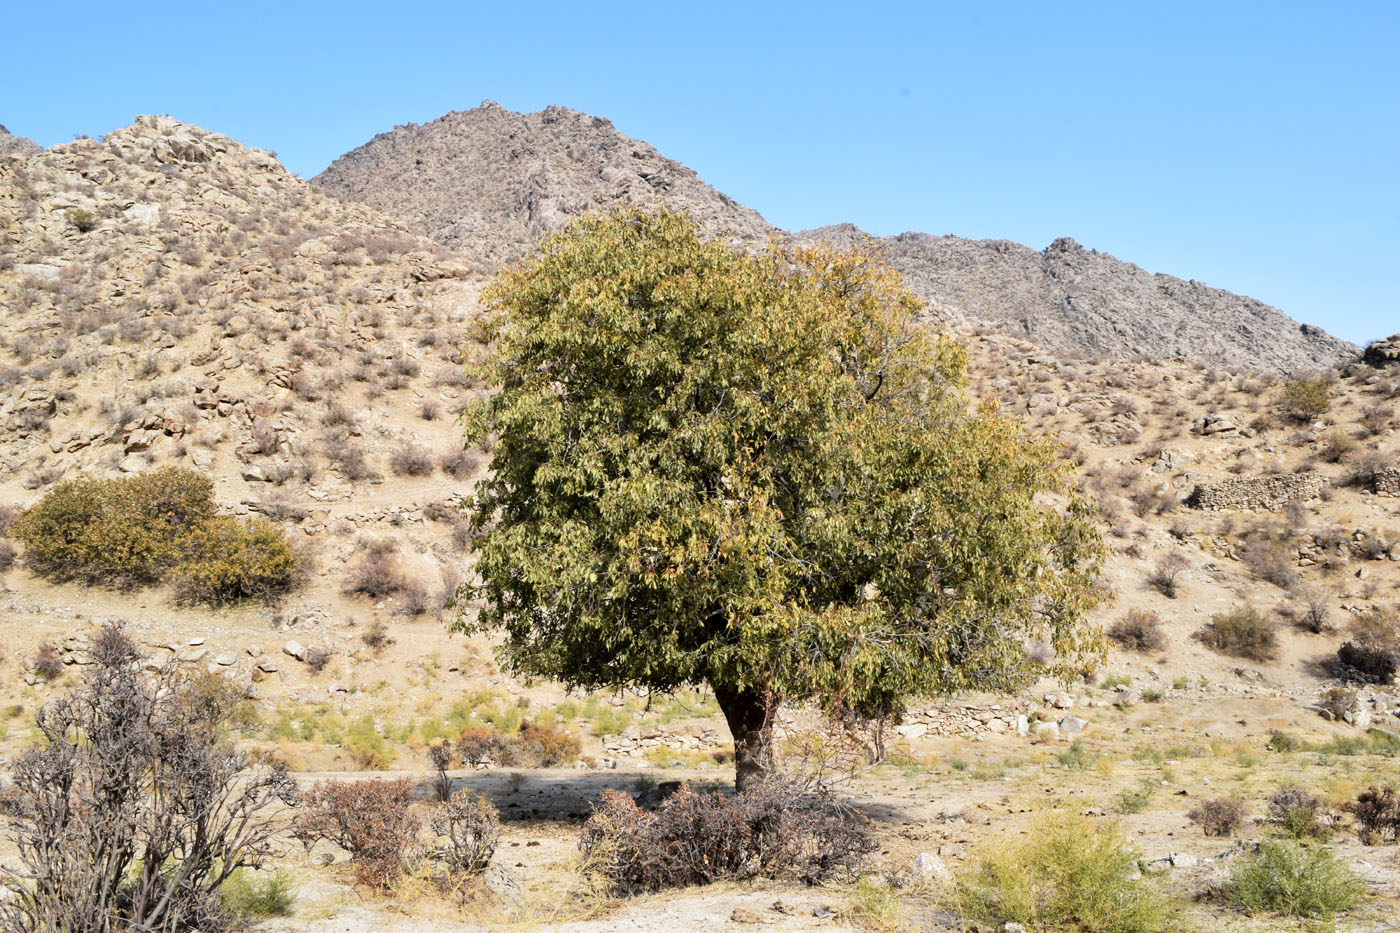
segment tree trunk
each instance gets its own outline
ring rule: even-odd
[[[717,702],[725,716],[734,740],[736,764],[736,790],[741,792],[771,774],[773,768],[772,721],[773,708],[764,696],[750,689],[735,689],[712,684]]]

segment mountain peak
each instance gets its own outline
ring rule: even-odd
[[[513,261],[529,252],[541,237],[563,227],[574,217],[624,204],[660,204],[673,208],[689,208],[704,234],[760,243],[776,230],[754,210],[741,206],[701,181],[692,170],[658,153],[651,145],[618,132],[610,121],[557,105],[529,114],[516,113],[488,100],[472,110],[451,112],[429,123],[400,125],[337,159],[312,182],[336,196],[362,201],[401,218],[418,231],[488,264]]]

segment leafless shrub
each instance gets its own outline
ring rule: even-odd
[[[1306,586],[1299,586],[1292,591],[1295,603],[1294,613],[1300,625],[1306,630],[1315,634],[1321,634],[1331,630],[1330,617],[1330,594],[1320,587]]]
[[[375,540],[367,544],[359,562],[347,581],[345,589],[347,593],[367,596],[372,599],[380,599],[394,594],[405,588],[406,582],[396,556],[394,543],[384,540]]]
[[[1358,795],[1357,799],[1342,806],[1343,810],[1352,814],[1358,838],[1366,846],[1400,842],[1400,795],[1391,786],[1372,786]]]
[[[18,853],[18,867],[5,869],[3,885],[9,896],[0,901],[0,927],[22,933],[127,929],[157,931],[237,929],[217,900],[216,889],[240,868],[260,866],[280,825],[269,814],[274,803],[295,804],[298,788],[283,765],[257,765],[225,741],[224,706],[200,701],[201,694],[170,665],[152,679],[145,676],[135,644],[118,627],[107,627],[94,642],[92,661],[80,686],[42,709],[35,722],[45,741],[16,760],[9,800],[10,834]]]
[[[488,799],[463,788],[445,800],[444,806],[435,809],[430,819],[430,827],[443,841],[439,848],[440,857],[450,872],[456,874],[475,875],[485,871],[498,845],[501,833],[498,811]]]
[[[471,451],[463,449],[455,449],[439,456],[439,467],[446,474],[451,476],[455,479],[462,480],[470,478],[476,471],[480,464],[480,458]]]
[[[1199,825],[1206,836],[1223,837],[1233,835],[1243,823],[1246,813],[1244,804],[1238,800],[1222,797],[1204,801],[1187,814],[1188,818]]]
[[[1159,615],[1153,611],[1141,608],[1135,608],[1130,610],[1110,628],[1107,635],[1122,648],[1143,653],[1162,650],[1166,644],[1165,636],[1161,630]]]
[[[790,878],[809,882],[856,875],[865,856],[877,847],[859,814],[828,796],[795,792],[776,779],[732,797],[719,793],[700,795],[685,784],[654,810],[644,810],[628,795],[609,789],[581,832],[580,846],[587,860],[591,861],[620,893],[636,893],[731,879]]]
[[[418,445],[406,444],[394,452],[390,458],[390,467],[397,475],[422,476],[430,474],[433,469],[433,460],[429,451],[425,448]]]
[[[1173,552],[1160,560],[1148,575],[1147,582],[1165,596],[1175,599],[1180,594],[1182,574],[1191,566],[1189,560],[1183,555],[1177,552]]]
[[[361,636],[361,641],[364,645],[377,653],[381,651],[386,647],[394,643],[394,639],[388,634],[388,628],[382,620],[374,620]]]
[[[64,667],[60,651],[50,642],[44,642],[39,646],[31,663],[31,668],[35,675],[46,681],[56,680],[63,673]]]
[[[436,400],[426,399],[420,403],[419,409],[420,417],[426,421],[432,421],[437,420],[441,412],[440,404]]]

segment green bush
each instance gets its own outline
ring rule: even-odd
[[[265,599],[280,595],[292,587],[297,567],[296,556],[285,534],[270,521],[260,518],[244,521],[220,515],[210,520],[187,538],[185,549],[186,558],[179,571],[178,586],[183,597],[191,602],[225,603],[251,599]]]
[[[297,562],[289,541],[276,526],[260,518],[246,523],[227,517],[216,517],[212,481],[195,471],[168,466],[139,476],[105,479],[83,477],[58,484],[14,522],[13,534],[25,547],[25,561],[36,573],[56,580],[120,586],[157,584],[173,572],[185,597],[192,601],[217,603],[279,595],[293,585]]]
[[[1231,874],[1225,890],[1228,901],[1248,913],[1274,912],[1288,916],[1307,917],[1326,917],[1359,904],[1365,895],[1365,888],[1359,878],[1326,847],[1304,844],[1288,839],[1263,840],[1255,853],[1238,864]]]
[[[289,915],[296,895],[296,885],[290,872],[284,869],[258,872],[244,867],[229,877],[218,890],[218,897],[223,906],[237,917],[247,920],[256,920],[264,917]]]
[[[1026,838],[990,844],[970,869],[958,876],[953,889],[958,912],[971,922],[993,925],[1016,923],[1037,930],[1073,929],[1109,933],[1152,933],[1173,928],[1173,904],[1138,867],[1139,854],[1129,846],[1116,826],[1075,814],[1047,814],[1037,819]]]
[[[96,228],[100,218],[93,212],[83,208],[72,208],[67,213],[68,222],[79,232],[86,233]]]

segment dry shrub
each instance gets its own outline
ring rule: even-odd
[[[1108,630],[1108,636],[1123,649],[1146,653],[1163,649],[1166,644],[1165,636],[1161,630],[1159,615],[1154,611],[1141,608],[1135,608],[1130,610]]]
[[[1392,684],[1400,667],[1400,644],[1390,639],[1364,636],[1356,640],[1349,640],[1339,647],[1336,654],[1337,664],[1342,675],[1357,682],[1381,685]]]
[[[1271,582],[1284,589],[1294,588],[1298,584],[1297,559],[1296,548],[1286,535],[1277,534],[1268,529],[1258,529],[1250,534],[1246,541],[1243,556],[1244,563],[1257,578]]]
[[[1190,566],[1190,562],[1184,555],[1174,552],[1161,559],[1149,574],[1147,580],[1150,585],[1169,598],[1176,598],[1179,594],[1181,586],[1181,576]]]
[[[627,794],[608,789],[582,831],[579,843],[586,860],[595,865],[619,893],[630,894],[727,880],[794,879],[810,883],[830,878],[853,878],[866,855],[877,847],[859,813],[826,795],[799,793],[778,779],[752,787],[733,797],[717,792],[703,796],[685,784],[654,810],[644,810]]]
[[[1211,621],[1193,636],[1207,646],[1224,654],[1261,662],[1273,660],[1278,654],[1278,641],[1274,627],[1265,616],[1252,606],[1238,606],[1226,612],[1213,615]]]
[[[1341,721],[1344,715],[1356,707],[1358,702],[1358,694],[1353,690],[1342,687],[1334,687],[1324,692],[1319,699],[1319,706],[1329,714],[1334,720]]]
[[[293,833],[309,850],[317,841],[325,840],[349,852],[357,882],[377,890],[389,891],[405,870],[409,851],[416,838],[420,822],[411,810],[413,783],[404,777],[398,780],[340,781],[321,781],[306,794]]]
[[[1268,798],[1266,818],[1286,836],[1297,839],[1326,839],[1331,833],[1331,815],[1320,798],[1296,786],[1282,787]]]
[[[1244,821],[1246,814],[1244,805],[1240,800],[1222,797],[1203,801],[1187,814],[1189,820],[1199,825],[1206,836],[1221,837],[1234,835]]]
[[[501,831],[498,811],[487,797],[475,794],[464,788],[455,793],[433,812],[430,818],[430,828],[443,840],[438,849],[441,859],[451,873],[457,874],[476,875],[486,870],[499,842]]]
[[[377,653],[381,651],[386,647],[394,643],[394,639],[389,635],[387,627],[382,620],[374,620],[361,636],[361,640],[364,645]]]
[[[480,465],[480,457],[467,449],[456,449],[444,454],[439,457],[439,467],[446,474],[451,476],[455,479],[462,480],[470,478],[476,471]]]
[[[407,476],[424,476],[430,474],[433,470],[433,459],[431,453],[423,446],[408,444],[397,449],[390,457],[390,466],[396,475]]]
[[[257,765],[225,741],[224,703],[210,702],[206,691],[180,678],[178,666],[168,664],[153,676],[147,675],[138,649],[119,627],[108,626],[97,636],[81,686],[42,709],[35,722],[44,742],[17,758],[8,795],[11,839],[18,853],[0,873],[0,928],[17,933],[125,930],[175,931],[244,929],[238,919],[225,914],[216,892],[236,871],[263,864],[281,827],[272,816],[274,803],[296,804],[298,787],[283,765]]]
[[[1391,786],[1372,786],[1358,795],[1357,799],[1341,806],[1343,810],[1352,814],[1358,838],[1365,845],[1393,844],[1400,840],[1400,795]]]
[[[59,651],[52,643],[44,642],[39,646],[31,663],[31,668],[35,675],[46,681],[51,681],[56,679],[63,673],[64,665]]]
[[[347,580],[345,588],[346,593],[363,595],[373,599],[380,599],[394,594],[405,588],[406,582],[396,556],[393,542],[386,540],[376,540],[367,543],[360,561]]]

